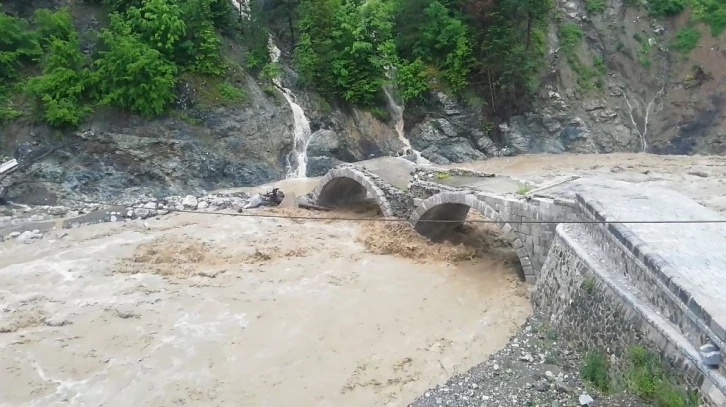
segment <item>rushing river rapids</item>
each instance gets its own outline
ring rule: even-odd
[[[404,405],[431,386],[444,381],[453,373],[467,369],[504,345],[530,312],[525,287],[502,254],[486,254],[471,247],[429,243],[406,226],[333,221],[290,221],[181,213],[140,225],[103,224],[73,229],[61,240],[44,239],[31,245],[4,246],[0,258],[0,301],[4,310],[0,319],[0,403],[17,406],[48,405],[70,400],[72,405],[173,405],[178,402],[209,405]],[[376,211],[368,207],[346,209],[346,216],[370,217]],[[499,248],[496,237],[491,238],[491,249]],[[270,209],[284,214],[296,209]],[[320,213],[329,217],[341,213]]]

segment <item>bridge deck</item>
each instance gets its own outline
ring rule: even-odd
[[[704,223],[700,224],[624,224],[619,227],[626,239],[636,242],[640,240],[639,252],[654,255],[664,262],[656,261],[653,265],[670,280],[673,291],[685,290],[678,296],[693,309],[693,301],[701,308],[697,314],[707,314],[706,323],[710,320],[711,330],[722,340],[726,338],[724,331],[726,327],[726,223]],[[579,200],[589,205],[606,220],[662,221],[667,220],[720,220],[724,218],[714,211],[700,205],[693,200],[675,191],[641,186],[623,182],[578,180],[574,184]],[[674,283],[679,287],[673,290]]]
[[[411,178],[411,173],[415,167],[415,164],[402,158],[390,157],[381,157],[359,162],[354,165],[364,168],[369,171],[380,177],[392,185],[405,191]]]

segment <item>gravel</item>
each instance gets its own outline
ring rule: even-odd
[[[522,406],[559,407],[582,406],[632,407],[650,405],[634,395],[622,392],[608,395],[604,395],[582,381],[579,374],[583,358],[582,354],[572,349],[565,343],[558,341],[557,335],[540,317],[534,314],[506,346],[487,361],[478,365],[465,373],[454,376],[445,383],[429,390],[409,405],[414,407],[463,406],[487,407],[492,406]]]

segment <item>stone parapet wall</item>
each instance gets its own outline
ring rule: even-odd
[[[610,258],[616,261],[617,267],[647,298],[650,304],[663,314],[697,348],[702,345],[711,342],[720,349],[722,360],[726,361],[726,345],[723,327],[719,326],[676,282],[667,277],[666,269],[671,266],[656,254],[649,251],[647,244],[641,241],[624,224],[610,223],[588,225],[588,231],[599,237],[603,249],[607,250]],[[603,209],[577,194],[577,202],[583,217],[587,220],[605,222],[608,218]],[[726,366],[722,363],[719,368],[726,377]]]
[[[645,299],[685,336],[693,346],[697,348],[711,340],[707,326],[658,279],[639,258],[634,255],[609,229],[615,225],[595,224],[587,224],[582,227],[599,243],[600,247],[615,265],[612,273],[619,273],[638,289]],[[583,211],[584,220],[599,220],[588,211]]]
[[[535,310],[550,317],[551,324],[565,340],[582,349],[606,351],[614,371],[623,374],[627,365],[627,355],[629,347],[637,344],[657,352],[663,356],[683,385],[698,390],[703,405],[726,407],[726,383],[721,375],[702,364],[697,354],[684,338],[678,340],[678,334],[667,326],[666,321],[638,304],[645,304],[642,300],[612,278],[599,262],[593,260],[566,231],[567,225],[559,225],[550,253],[538,279],[532,301]]]

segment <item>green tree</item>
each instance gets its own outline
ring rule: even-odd
[[[335,78],[332,70],[333,52],[334,43],[332,34],[334,27],[334,18],[340,6],[339,0],[302,0],[298,7],[299,19],[296,23],[301,35],[294,52],[294,61],[299,72],[305,83],[314,87],[326,95],[334,96],[335,90]]]
[[[370,0],[360,4],[354,1],[347,1],[340,3],[334,0],[303,0],[298,10],[300,17],[298,24],[301,34],[295,54],[295,61],[304,81],[312,84],[323,93],[363,106],[373,106],[386,80],[385,73],[387,67],[394,66],[397,60],[395,48],[393,41],[392,3],[380,0]]]
[[[415,100],[421,100],[426,91],[429,89],[428,76],[425,71],[425,66],[421,59],[419,58],[410,63],[404,62],[399,64],[396,74],[396,81],[401,97],[404,101]]]
[[[63,40],[53,36],[48,49],[48,54],[43,63],[43,74],[29,79],[26,85],[26,91],[39,102],[43,119],[52,126],[78,126],[91,110],[83,101],[89,81],[89,72],[85,66],[85,58],[79,50],[79,44],[75,32],[70,32],[68,40]]]
[[[53,43],[53,39],[58,39],[64,41],[68,41],[77,38],[76,30],[73,24],[68,8],[64,7],[54,11],[47,9],[37,9],[34,13],[33,18],[33,22],[41,44],[43,48],[47,48]]]
[[[215,28],[212,6],[217,0],[187,0],[182,6],[182,19],[186,22],[187,28],[185,37],[177,51],[176,60],[180,65],[189,67],[193,71],[204,74],[220,75],[225,71],[220,56],[221,39]]]
[[[0,83],[0,88],[7,84],[9,80],[17,77],[18,70],[24,63],[28,63],[37,60],[40,56],[42,51],[38,41],[36,33],[31,30],[27,20],[10,16],[4,13],[0,13],[0,80],[4,83]]]
[[[182,11],[180,6],[173,0],[144,0],[142,7],[131,7],[127,10],[126,17],[133,30],[151,46],[162,53],[169,58],[173,58],[178,52],[186,32],[186,25],[182,17]]]
[[[370,0],[359,6],[353,2],[348,2],[338,9],[335,20],[336,27],[333,32],[334,48],[332,67],[335,79],[336,93],[347,101],[366,106],[375,106],[375,99],[386,80],[385,71],[387,67],[393,66],[396,60],[395,55],[395,46],[392,39],[392,23],[390,3],[379,0]]]
[[[544,66],[545,34],[551,4],[549,0],[499,0],[494,2],[486,26],[475,33],[479,47],[475,52],[477,56],[474,68],[476,82],[484,85],[493,112],[503,117],[524,109],[531,100],[538,85],[538,77]]]
[[[96,88],[96,95],[100,103],[121,107],[148,117],[161,114],[175,98],[174,87],[177,67],[160,52],[150,46],[133,32],[129,24],[118,14],[112,14],[110,28],[101,31],[100,37],[105,49],[99,52],[100,56],[94,63],[96,69],[93,73],[93,78]]]
[[[269,49],[268,51],[269,36],[265,24],[265,20],[262,8],[262,0],[249,0],[250,12],[250,16],[244,22],[242,27],[243,39],[248,48],[245,57],[245,65],[249,68],[259,71],[263,67],[270,62]]]

